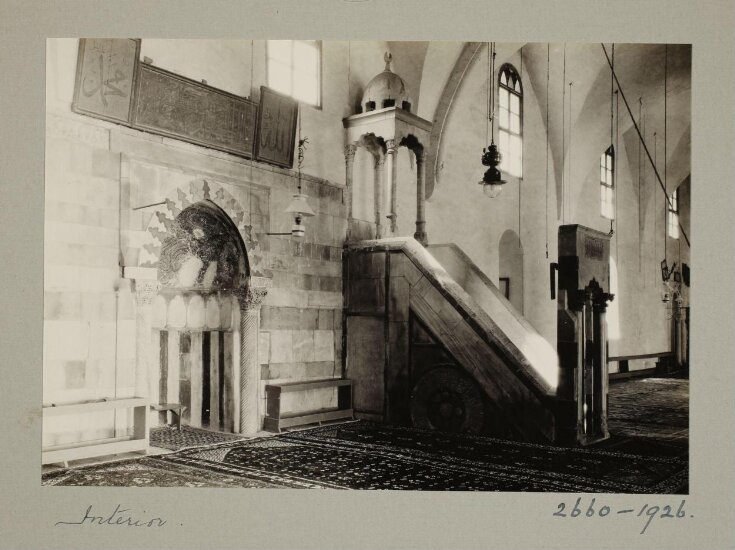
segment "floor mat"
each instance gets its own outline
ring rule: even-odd
[[[151,428],[149,436],[149,441],[151,446],[171,450],[178,450],[186,448],[199,447],[216,443],[239,440],[243,439],[241,435],[230,433],[223,433],[185,426],[181,426],[181,430],[171,426],[162,426],[164,427]]]
[[[42,474],[42,486],[95,486],[118,487],[216,487],[265,488],[281,488],[282,485],[272,484],[241,476],[230,476],[198,468],[196,469],[176,464],[172,464],[156,460],[152,456],[138,459],[131,459],[85,467],[63,469]]]
[[[623,381],[610,384],[608,402],[608,423],[611,432],[617,435],[648,439],[684,445],[688,444],[689,412],[689,381],[685,379],[663,378],[646,378]]]
[[[357,421],[286,433],[266,438],[244,439],[234,434],[221,434],[193,428],[151,430],[151,444],[176,451],[169,454],[49,472],[42,476],[43,485],[153,486],[362,489],[592,492],[668,494],[686,492],[688,484],[688,380],[647,379],[611,384],[609,402],[611,439],[591,448],[569,448],[501,440],[479,436],[450,434]]]
[[[218,445],[206,448],[185,450],[154,458],[161,461],[293,487],[312,487],[358,489],[525,491],[639,493],[676,493],[687,484],[687,460],[679,457],[656,457],[593,449],[568,448],[513,442],[477,436],[447,434],[364,422],[354,422],[284,434],[274,437]]]

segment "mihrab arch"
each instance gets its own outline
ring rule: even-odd
[[[259,247],[246,224],[246,216],[239,204],[225,189],[200,179],[190,182],[188,191],[178,187],[151,217],[137,257],[140,268],[156,268],[155,290],[150,289],[152,280],[142,286],[149,286],[149,299],[139,301],[137,323],[142,342],[138,347],[139,374],[146,374],[148,390],[152,402],[177,402],[188,408],[184,419],[193,426],[251,434],[259,430],[260,418],[258,407],[260,374],[257,360],[260,305],[270,285],[270,279],[254,275],[253,262],[260,263]]]

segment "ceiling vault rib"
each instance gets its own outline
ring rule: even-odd
[[[427,154],[427,166],[431,168],[426,172],[426,199],[430,198],[433,193],[439,170],[438,164],[439,160],[439,155],[444,127],[456,95],[472,62],[480,49],[486,43],[480,42],[470,42],[466,43],[447,80],[442,93],[433,118],[433,126],[431,131],[429,148]]]

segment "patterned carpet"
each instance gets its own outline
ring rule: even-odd
[[[56,486],[151,487],[204,487],[281,488],[282,485],[267,483],[245,477],[230,476],[215,472],[178,465],[174,467],[170,464],[162,462],[155,457],[145,457],[138,459],[130,459],[91,466],[64,469],[42,474],[42,486]]]
[[[609,396],[609,424],[612,438],[590,448],[566,448],[501,440],[477,436],[448,434],[358,421],[291,432],[271,437],[246,439],[241,436],[185,427],[180,431],[168,427],[151,430],[150,445],[175,451],[168,454],[53,471],[42,474],[43,485],[92,486],[296,488],[569,492],[646,493],[657,494],[687,492],[688,483],[688,379],[650,378],[612,383]]]
[[[272,437],[226,442],[123,463],[68,470],[43,477],[43,483],[50,485],[223,486],[363,489],[593,492],[626,493],[675,493],[687,486],[687,460],[679,457],[643,456],[607,450],[568,448],[512,442],[475,436],[444,434],[359,421],[282,434]]]
[[[150,446],[176,451],[185,448],[199,447],[229,441],[243,440],[243,437],[237,434],[217,432],[185,426],[179,430],[171,426],[164,426],[151,429],[149,436]]]
[[[608,411],[610,431],[617,435],[653,440],[674,445],[686,446],[688,442],[689,412],[689,380],[670,378],[646,378],[612,383],[609,388]]]

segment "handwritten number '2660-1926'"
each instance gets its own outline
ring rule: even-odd
[[[585,510],[581,504],[582,497],[578,497],[572,509],[568,513],[564,512],[567,506],[564,502],[558,504],[558,510],[551,515],[558,517],[572,518],[581,517],[608,517],[611,515],[618,515],[633,514],[637,511],[634,517],[646,516],[647,519],[640,534],[644,534],[655,517],[673,519],[679,519],[692,516],[687,516],[684,510],[685,500],[682,500],[675,512],[673,507],[669,505],[659,506],[652,506],[645,504],[639,509],[621,509],[614,511],[609,505],[604,505],[598,508],[595,505],[595,498],[593,498]]]

